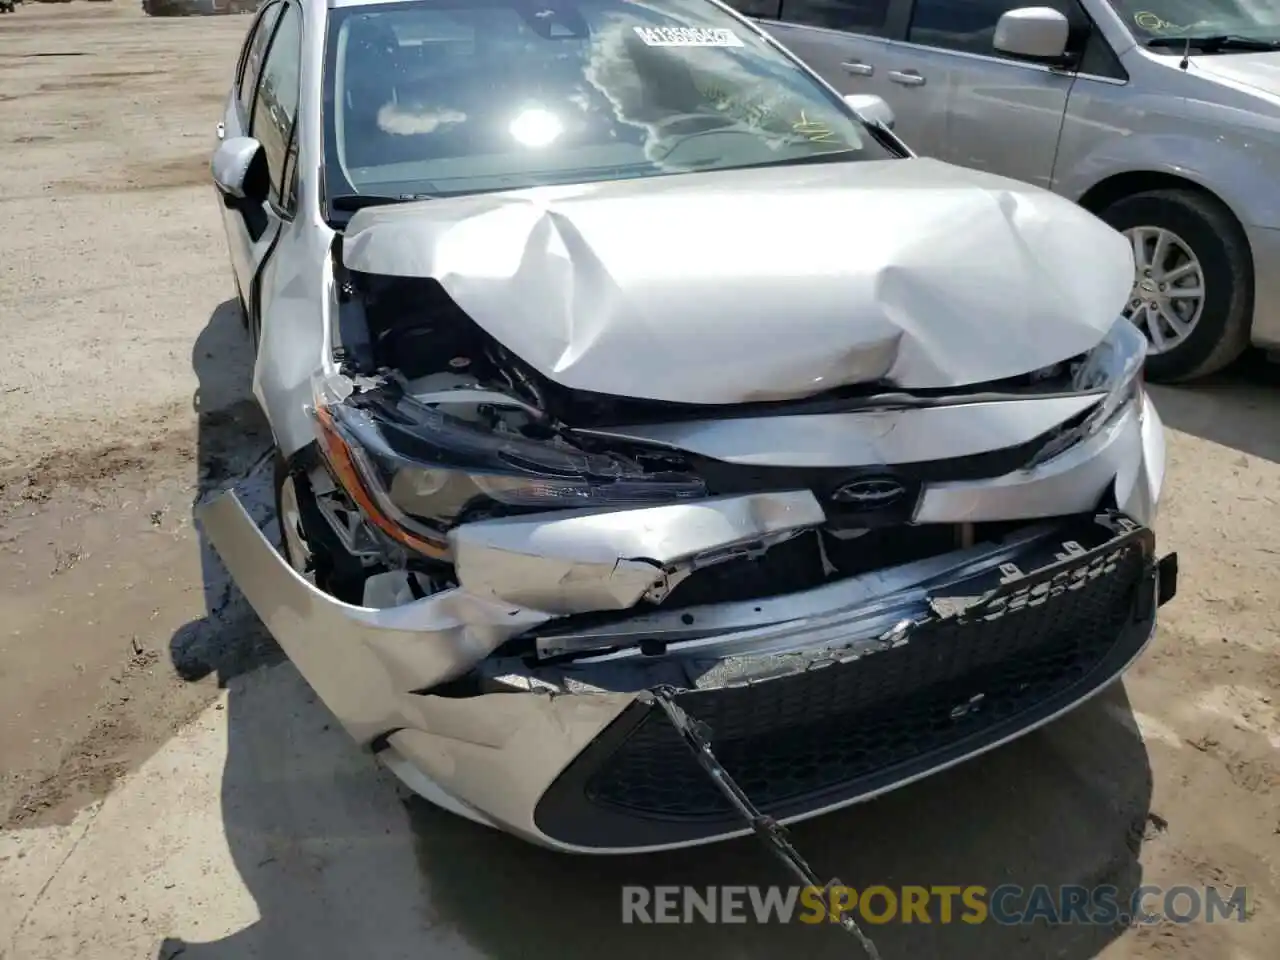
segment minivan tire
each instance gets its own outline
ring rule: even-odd
[[[1122,198],[1104,209],[1098,216],[1118,231],[1144,226],[1167,229],[1183,240],[1201,264],[1206,293],[1201,314],[1195,328],[1184,342],[1165,353],[1149,355],[1145,367],[1146,378],[1157,383],[1187,381],[1213,374],[1236,360],[1249,344],[1253,302],[1253,266],[1247,238],[1230,212],[1216,199],[1195,191],[1181,189],[1151,190]]]

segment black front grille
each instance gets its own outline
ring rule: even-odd
[[[1145,642],[1154,608],[1153,591],[1139,588],[1153,582],[1150,533],[1140,530],[989,594],[967,611],[932,616],[911,631],[906,642],[862,657],[748,685],[681,693],[680,706],[710,727],[716,756],[759,808],[776,817],[795,815],[885,788],[1026,729],[1110,679]],[[639,846],[725,833],[738,827],[733,812],[659,710],[637,704],[565,771],[539,806],[538,823],[552,837],[585,845]]]

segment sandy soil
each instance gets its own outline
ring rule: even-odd
[[[800,946],[817,957],[854,955],[834,933],[722,928],[625,928],[616,923],[619,883],[783,882],[777,868],[748,843],[686,855],[604,863],[551,856],[407,802],[338,733],[228,583],[192,523],[191,506],[209,487],[243,481],[265,516],[261,468],[268,437],[248,393],[250,354],[232,307],[222,228],[206,173],[223,92],[247,18],[149,20],[121,3],[24,6],[0,21],[0,206],[7,226],[0,265],[0,425],[0,956],[34,957],[468,956],[775,956]],[[886,957],[1180,957],[1229,960],[1274,956],[1280,893],[1280,566],[1280,375],[1255,361],[1195,389],[1153,390],[1169,426],[1169,484],[1158,533],[1182,558],[1183,585],[1151,649],[1122,685],[1043,732],[963,768],[796,832],[799,846],[848,883],[1159,883],[1250,887],[1251,922],[1147,929],[896,927],[876,931]]]
[[[191,503],[199,485],[221,482],[238,469],[234,458],[264,443],[247,387],[250,360],[228,299],[232,292],[220,219],[208,182],[208,161],[228,79],[247,17],[151,21],[126,4],[31,4],[0,22],[0,143],[5,144],[0,203],[8,224],[0,272],[1,327],[9,358],[0,377],[0,521],[0,624],[0,702],[6,705],[0,732],[0,806],[16,821],[103,790],[129,764],[212,697],[213,684],[175,682],[169,643],[177,630],[207,612],[199,553],[192,550]]]

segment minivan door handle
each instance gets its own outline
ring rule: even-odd
[[[914,70],[906,71],[889,71],[888,78],[893,82],[905,86],[918,86],[926,84],[926,78]]]
[[[855,60],[849,60],[841,63],[841,66],[847,74],[859,76],[870,76],[874,74],[874,66]]]

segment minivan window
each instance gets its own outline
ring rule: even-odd
[[[886,24],[891,0],[783,0],[780,15],[781,20],[794,23],[855,32],[881,30]]]
[[[908,33],[907,41],[922,45],[985,55],[1000,55],[993,47],[995,30],[1000,17],[1008,11],[1032,5],[1050,7],[1064,14],[1072,25],[1073,41],[1083,40],[1089,22],[1075,0],[1046,0],[1033,4],[1023,0],[916,0]]]
[[[755,18],[776,20],[780,18],[782,5],[782,0],[726,0],[727,4],[744,15]]]
[[[1261,40],[1280,40],[1280,5],[1270,0],[1108,0],[1139,40],[1168,36],[1193,35],[1234,35]]]
[[[1091,30],[1077,65],[1078,72],[1083,75],[1096,78],[1106,78],[1123,81],[1128,81],[1128,74],[1110,44],[1100,31]]]
[[[376,5],[339,6],[331,10],[324,97],[326,194],[444,195],[776,164],[887,159],[896,156],[829,90],[748,25],[705,0],[406,0]]]

